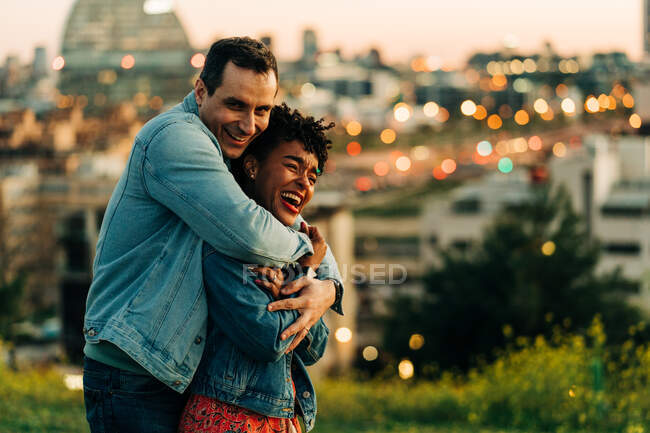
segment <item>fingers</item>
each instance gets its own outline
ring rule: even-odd
[[[301,221],[300,231],[308,235],[308,236],[310,235],[309,226],[303,221],[302,223]]]
[[[294,322],[282,332],[281,336],[281,340],[285,340],[291,336],[298,333],[305,328],[309,329],[311,325],[309,317],[307,315],[303,314]]]
[[[256,279],[255,282],[258,286],[269,291],[272,295],[274,299],[279,299],[280,295],[280,286],[272,282]]]
[[[287,298],[289,299],[284,299],[273,302],[267,305],[267,309],[270,311],[287,310],[294,310],[299,309],[304,307],[304,301],[299,298]]]
[[[309,333],[309,329],[308,328],[304,328],[298,333],[296,335],[293,339],[290,345],[284,353],[288,353],[295,349],[300,343],[308,334]]]
[[[289,295],[300,291],[303,287],[309,283],[309,279],[305,277],[301,277],[287,284],[280,290],[283,295]]]

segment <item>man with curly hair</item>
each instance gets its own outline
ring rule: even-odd
[[[93,281],[88,294],[83,330],[85,337],[84,390],[87,418],[92,432],[174,432],[187,397],[186,390],[197,368],[205,347],[208,304],[203,286],[202,253],[205,243],[226,256],[245,263],[279,266],[295,262],[315,269],[319,264],[309,235],[287,227],[244,194],[229,171],[230,161],[240,156],[249,144],[266,129],[278,86],[277,64],[273,55],[261,42],[248,38],[229,38],[218,41],[210,48],[204,68],[193,90],[179,105],[149,121],[137,135],[126,167],[110,199],[101,228],[95,257]],[[279,301],[275,308],[297,308],[302,314],[284,331],[287,336],[295,335],[294,348],[329,307],[340,313],[341,278],[330,253],[319,268],[318,278],[307,278],[296,299]]]

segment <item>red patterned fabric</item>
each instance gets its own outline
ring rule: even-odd
[[[271,417],[260,414],[241,407],[225,403],[210,397],[194,394],[190,398],[185,407],[179,426],[178,433],[302,433],[297,417],[291,419]]]

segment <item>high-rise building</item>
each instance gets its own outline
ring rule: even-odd
[[[117,103],[132,99],[140,107],[161,108],[163,103],[177,103],[191,88],[193,74],[197,72],[189,63],[193,53],[182,25],[173,11],[151,6],[151,2],[143,0],[77,0],[68,17],[64,33],[61,54],[65,60],[65,65],[60,74],[59,89],[65,95],[85,95],[91,107]]]
[[[303,49],[302,60],[305,62],[315,62],[315,58],[318,51],[317,37],[315,31],[312,29],[305,29],[303,32]]]

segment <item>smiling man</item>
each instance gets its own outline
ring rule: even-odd
[[[88,421],[92,432],[175,432],[186,398],[184,394],[199,364],[205,346],[208,306],[203,286],[202,251],[204,241],[224,255],[244,262],[277,266],[298,261],[307,266],[318,265],[310,262],[312,246],[307,236],[285,226],[243,193],[229,171],[229,160],[240,156],[253,139],[267,128],[278,85],[277,65],[274,56],[262,43],[249,38],[228,38],[216,42],[209,51],[204,68],[193,90],[179,105],[149,121],[137,135],[126,167],[110,199],[101,228],[94,265],[94,274],[87,301],[83,332],[85,336],[84,394]],[[341,278],[332,256],[328,253],[317,279],[305,280],[299,296],[290,305],[302,313],[284,332],[299,339],[331,307],[340,313]]]

